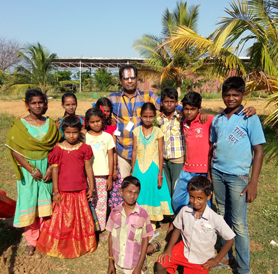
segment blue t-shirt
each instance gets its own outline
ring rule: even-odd
[[[230,118],[229,121],[224,111],[213,119],[211,127],[210,141],[214,143],[213,148],[212,167],[224,173],[235,175],[249,175],[250,168],[252,164],[253,156],[253,146],[265,143],[266,142],[263,130],[258,116],[254,115],[247,118],[243,112],[244,109],[242,105]]]

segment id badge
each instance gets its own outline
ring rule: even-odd
[[[126,130],[130,132],[132,129],[134,125],[135,124],[131,121],[129,121],[129,122],[125,128]]]
[[[114,131],[114,135],[119,137],[120,135],[121,137],[121,132],[117,129]]]

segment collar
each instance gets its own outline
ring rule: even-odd
[[[244,108],[242,104],[234,114],[241,115],[244,110]],[[225,111],[226,109],[221,113],[219,114],[221,115],[226,115]]]
[[[131,214],[136,213],[139,215],[140,213],[140,208],[138,203],[136,201],[135,207],[131,213]],[[117,207],[114,209],[115,212],[120,213],[124,210],[123,204],[124,202],[122,203]]]
[[[138,95],[140,95],[139,91],[137,88],[136,90],[131,98],[136,97]],[[121,93],[122,98],[124,96],[125,96],[129,98],[126,94],[125,95],[124,89]]]
[[[199,219],[202,218],[208,220],[209,218],[209,208],[207,204],[206,207],[204,211],[199,217]],[[195,211],[192,205],[191,204],[187,206],[186,212],[191,213],[194,217],[195,219]]]
[[[180,116],[176,110],[175,110],[172,116],[171,117],[171,121],[173,117],[179,118]],[[167,118],[164,112],[163,114],[163,118]]]

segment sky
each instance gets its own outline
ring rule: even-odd
[[[51,52],[56,54],[60,57],[140,57],[139,53],[132,48],[134,40],[140,38],[145,34],[159,35],[162,30],[162,15],[168,7],[170,12],[174,10],[177,0],[73,0],[0,0],[0,38],[15,39],[23,46],[39,42]],[[225,8],[230,6],[228,0],[188,0],[188,5],[195,5],[200,4],[199,15],[198,33],[206,37],[215,30],[217,22],[221,16],[225,16]]]

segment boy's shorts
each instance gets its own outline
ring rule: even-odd
[[[202,266],[198,264],[193,264],[188,262],[187,258],[184,255],[184,245],[183,241],[180,241],[179,243],[175,245],[172,249],[172,254],[170,263],[169,261],[169,257],[165,258],[165,263],[161,263],[157,261],[157,263],[161,264],[162,266],[166,268],[167,272],[171,274],[175,274],[176,269],[179,265],[184,267],[184,269],[183,273],[186,274],[208,274],[208,270],[204,269],[202,269]]]

